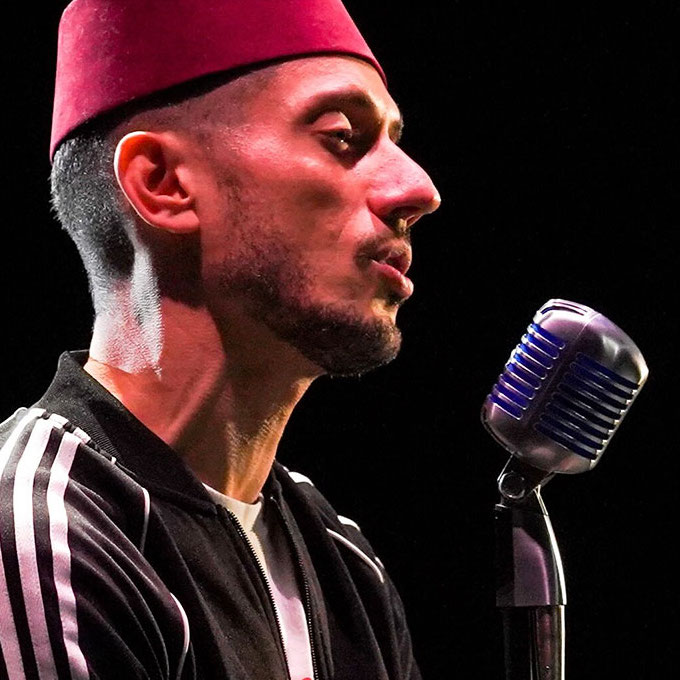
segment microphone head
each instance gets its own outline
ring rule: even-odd
[[[620,423],[647,378],[648,370],[644,358],[635,344],[620,328],[591,308],[566,300],[552,299],[541,307],[508,361],[482,408],[482,421],[493,437],[512,454],[535,468],[552,473],[578,473],[590,470],[596,465]]]

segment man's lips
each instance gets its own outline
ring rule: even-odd
[[[363,258],[368,261],[370,268],[387,281],[390,286],[399,297],[404,299],[410,297],[414,288],[412,281],[405,275],[410,267],[412,259],[412,251],[408,243],[400,242],[398,243],[384,243],[362,253]]]
[[[397,297],[404,300],[412,295],[414,290],[414,285],[412,281],[393,266],[389,264],[372,260],[371,263],[371,268],[386,280],[388,284]]]
[[[408,245],[400,243],[401,244],[386,244],[378,248],[374,253],[370,255],[370,259],[381,264],[386,264],[398,271],[400,274],[405,275],[410,267],[412,259],[411,249]]]

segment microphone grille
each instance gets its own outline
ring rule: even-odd
[[[518,420],[522,419],[544,383],[546,378],[566,345],[562,339],[542,328],[533,322],[513,352],[497,382],[492,389],[489,399],[510,416]]]
[[[593,359],[579,352],[564,374],[534,426],[536,430],[576,454],[593,461],[603,452],[616,428],[630,406],[639,386],[614,372]]]
[[[646,379],[647,368],[641,353],[629,337],[610,321],[595,311],[581,304],[554,298],[541,307],[514,350],[486,400],[482,412],[482,419],[487,429],[502,446],[535,467],[552,472],[581,472],[594,467]]]

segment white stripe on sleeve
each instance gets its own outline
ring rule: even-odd
[[[188,618],[184,609],[184,608],[176,596],[172,593],[170,593],[179,610],[183,625],[183,644],[181,653],[177,668],[177,680],[180,680],[188,651],[190,642],[190,628]]]
[[[9,678],[23,678],[25,675],[14,618],[11,614],[12,609],[9,597],[6,578],[3,576],[0,580],[0,611],[5,613],[0,619],[0,649],[4,658]],[[0,478],[3,473],[10,456],[18,440],[33,421],[42,415],[43,409],[31,409],[21,420],[13,431],[0,452]],[[4,565],[1,550],[0,553],[0,574],[4,574]]]
[[[20,579],[29,630],[40,678],[56,678],[57,674],[48,632],[38,569],[38,559],[35,547],[35,530],[33,508],[33,489],[36,472],[44,454],[54,425],[46,420],[39,420],[35,425],[25,449],[16,469],[13,499],[14,521]]]
[[[47,502],[50,524],[50,538],[52,545],[54,576],[64,637],[64,642],[73,680],[87,680],[89,673],[83,653],[79,645],[75,596],[71,581],[71,555],[68,543],[68,520],[65,503],[65,494],[71,468],[78,447],[82,442],[78,437],[66,432],[63,438],[53,465],[47,492]]]
[[[35,545],[36,532],[33,491],[36,473],[45,454],[51,433],[58,428],[62,437],[56,455],[50,469],[46,501],[49,543],[52,556],[54,581],[67,656],[73,680],[88,680],[89,674],[85,658],[79,646],[75,598],[71,582],[71,557],[68,542],[68,522],[65,503],[65,495],[71,467],[78,447],[82,442],[80,438],[62,429],[64,418],[52,416],[47,420],[37,421],[16,468],[13,493],[13,504],[17,559],[27,621],[39,677],[48,680],[58,677],[48,630]],[[16,630],[10,631],[14,636],[6,639],[3,627],[3,648],[10,678],[24,677],[19,645]],[[8,453],[1,460],[4,468]],[[2,624],[13,617],[2,617]]]
[[[143,496],[144,506],[143,511],[144,515],[142,532],[139,544],[139,550],[143,555],[144,553],[150,514],[150,496],[148,490],[142,486],[141,489]]]

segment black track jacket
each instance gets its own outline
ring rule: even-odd
[[[42,399],[31,409],[21,409],[0,426],[0,638],[2,653],[0,679],[152,679],[287,680],[287,669],[277,623],[264,578],[234,516],[213,501],[179,456],[128,412],[119,402],[81,368],[87,353],[62,354],[55,379]],[[310,628],[317,680],[419,680],[400,598],[372,548],[354,524],[338,515],[309,481],[276,463],[262,493],[278,508],[299,565],[299,579]]]

